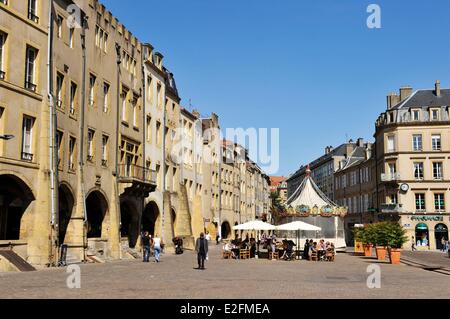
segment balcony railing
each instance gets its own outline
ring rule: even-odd
[[[122,164],[118,166],[118,176],[119,180],[123,182],[127,182],[138,181],[146,183],[156,184],[156,171],[151,170],[147,168],[132,164]]]
[[[6,72],[5,71],[1,71],[0,69],[0,80],[4,80],[6,75]]]
[[[395,182],[401,180],[401,174],[399,173],[396,173],[392,174],[381,174],[381,181],[384,182]]]
[[[405,210],[403,210],[403,205],[401,204],[382,204],[380,207],[382,213],[401,213]]]

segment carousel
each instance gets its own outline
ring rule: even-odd
[[[337,250],[345,250],[346,246],[344,227],[344,219],[348,212],[347,207],[340,207],[330,200],[318,187],[311,176],[311,169],[308,167],[305,178],[299,187],[287,201],[283,207],[275,208],[273,212],[276,217],[277,225],[299,221],[316,226],[318,230],[314,231],[306,230],[302,231],[300,245],[304,245],[304,240],[311,239],[318,241],[322,239],[334,243]],[[299,235],[294,232],[285,231],[277,233],[280,237],[289,238],[294,238]]]

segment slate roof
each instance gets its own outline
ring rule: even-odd
[[[429,107],[450,106],[450,89],[442,89],[439,97],[435,95],[435,90],[419,90],[413,93],[409,98],[402,102],[396,105],[393,109],[408,109],[412,107]]]

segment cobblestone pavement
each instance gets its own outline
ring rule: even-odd
[[[204,299],[215,298],[240,299],[267,298],[271,299],[292,298],[417,298],[418,291],[426,292],[426,298],[450,298],[450,276],[443,275],[404,265],[396,266],[346,254],[339,254],[335,263],[297,261],[293,262],[261,260],[221,260],[219,249],[215,245],[210,250],[210,258],[204,271],[195,270],[196,258],[191,251],[179,256],[164,254],[161,263],[143,263],[137,260],[112,262],[105,264],[81,265],[81,289],[68,289],[66,285],[67,274],[64,269],[52,269],[29,273],[0,273],[0,298],[145,298]],[[367,267],[373,263],[381,266],[381,289],[368,289],[366,283],[368,275]]]
[[[437,266],[450,270],[450,259],[448,254],[443,252],[435,251],[417,251],[413,252],[409,251],[402,252],[407,259],[424,265]]]

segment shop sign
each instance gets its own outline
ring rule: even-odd
[[[412,216],[411,219],[413,221],[422,221],[439,222],[443,222],[444,220],[443,216]]]

